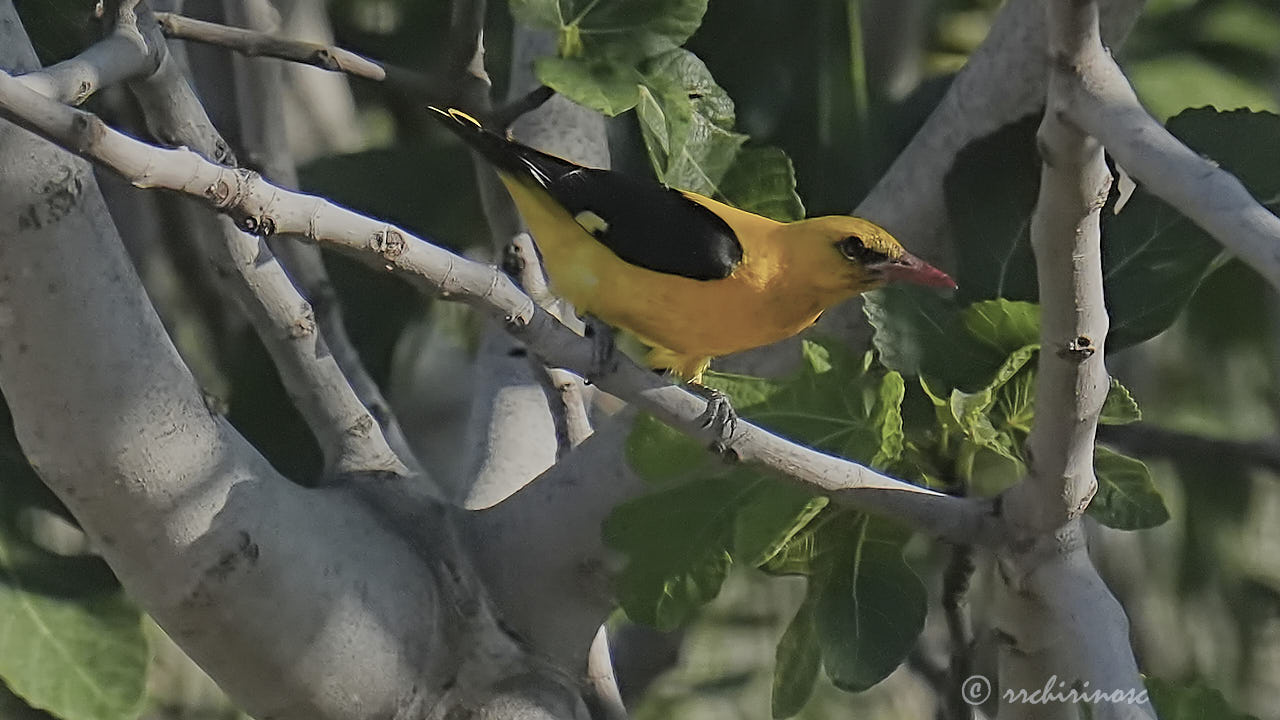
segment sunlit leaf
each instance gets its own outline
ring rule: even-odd
[[[1113,376],[1099,419],[1099,423],[1111,425],[1121,425],[1141,421],[1142,414],[1135,400],[1127,389]]]
[[[719,194],[736,207],[781,221],[793,221],[803,218],[805,213],[804,205],[796,191],[796,181],[794,168],[790,159],[783,151],[772,147],[745,147],[739,151],[734,161],[720,183]]]
[[[682,45],[700,25],[708,0],[510,0],[511,13],[521,24],[558,31],[558,49],[563,57],[583,56],[633,62]]]
[[[545,85],[581,104],[611,116],[615,116],[634,107],[640,99],[639,90],[640,76],[634,68],[628,65],[602,60],[570,59],[557,57],[546,57],[537,59],[535,66],[538,79]]]
[[[639,116],[642,135],[659,178],[669,186],[710,196],[716,194],[721,182],[733,164],[747,136],[733,130],[735,120],[733,103],[725,91],[718,86],[701,60],[686,50],[674,50],[650,59],[641,66],[644,88],[640,98]]]
[[[1036,303],[1016,302],[1000,298],[974,303],[964,309],[960,316],[965,328],[973,338],[1001,353],[1007,355],[1027,346],[1039,344],[1040,308]]]

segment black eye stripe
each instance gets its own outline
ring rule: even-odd
[[[857,236],[848,236],[837,242],[837,248],[846,258],[867,264],[882,262],[888,259],[888,255],[877,250],[867,247],[862,239]]]

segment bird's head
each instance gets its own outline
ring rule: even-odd
[[[816,265],[810,271],[810,277],[826,279],[831,291],[843,290],[847,294],[857,294],[891,282],[904,282],[933,287],[954,289],[957,285],[948,275],[906,251],[898,241],[884,229],[864,219],[848,216],[826,216],[801,221],[792,225],[802,227],[809,260]]]

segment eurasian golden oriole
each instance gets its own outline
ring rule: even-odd
[[[525,146],[487,128],[462,110],[432,108],[447,126],[494,166],[535,238],[554,292],[582,311],[629,332],[651,348],[645,362],[696,384],[714,357],[769,344],[791,336],[812,325],[824,309],[892,280],[954,289],[951,277],[907,252],[887,231],[866,220],[848,216],[828,216],[783,223],[702,196],[609,170],[587,168]]]

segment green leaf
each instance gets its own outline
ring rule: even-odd
[[[618,577],[617,589],[621,605],[632,619],[668,631],[688,620],[699,607],[715,597],[731,564],[762,564],[770,559],[826,506],[828,500],[744,468],[722,471],[722,475],[697,479],[654,492],[621,505],[604,522],[605,543],[628,556],[628,563]]]
[[[816,496],[808,490],[778,481],[769,480],[760,483],[749,500],[736,514],[732,544],[733,555],[740,563],[754,567],[764,564],[770,560],[830,502],[826,497]]]
[[[1095,450],[1094,463],[1099,489],[1087,509],[1087,513],[1103,524],[1116,529],[1127,530],[1145,529],[1158,526],[1169,519],[1169,513],[1153,483],[1147,466],[1141,461],[1099,446]]]
[[[814,373],[819,374],[829,371],[833,368],[831,353],[823,344],[806,339],[802,339],[801,344],[802,355],[806,363]]]
[[[88,592],[84,590],[84,562],[79,558],[65,558],[44,552],[24,540],[8,527],[0,524],[0,616],[6,619],[0,626],[0,677],[11,691],[30,705],[66,720],[133,720],[142,709],[149,652],[142,629],[140,612],[117,590],[102,591],[95,577]],[[37,583],[46,587],[57,585],[58,592],[35,592]]]
[[[790,159],[782,150],[772,147],[746,147],[741,149],[720,184],[719,192],[732,206],[781,221],[794,221],[804,217],[805,209],[796,189],[795,171]]]
[[[736,510],[752,491],[752,485],[734,477],[718,477],[694,481],[638,498],[619,506],[605,521],[603,531],[605,541],[611,547],[627,555],[629,561],[617,581],[618,600],[631,619],[664,630],[672,630],[688,619],[702,605],[716,596],[732,562],[729,552]]]
[[[715,83],[704,63],[690,52],[677,49],[649,59],[641,66],[644,88],[640,95],[638,116],[643,139],[660,180],[670,186],[710,196],[715,194],[722,180],[732,165],[747,136],[733,131],[735,119],[733,103],[725,91]]]
[[[517,21],[530,26],[554,30],[559,33],[557,45],[562,57],[608,58],[632,62],[681,46],[700,25],[707,6],[707,0],[510,0],[511,11]]]
[[[973,338],[997,351],[1002,355],[1013,353],[1027,346],[1038,345],[1040,328],[1040,308],[1036,303],[1016,302],[1001,298],[974,303],[961,312],[961,320],[965,328]]]
[[[627,440],[626,455],[628,463],[641,477],[650,482],[666,482],[686,477],[692,472],[708,465],[708,454],[705,448],[698,442],[647,414],[642,414],[637,417]]]
[[[1030,240],[1030,217],[1037,199],[1040,176],[1040,160],[1036,152],[1035,136],[1041,118],[1038,113],[1005,126],[988,136],[974,141],[959,152],[943,183],[948,215],[951,222],[957,266],[957,297],[962,303],[997,298],[1035,302],[1038,298],[1036,271]]]
[[[1036,120],[1028,117],[971,144],[961,152],[943,184],[956,240],[958,296],[962,300],[1002,297],[1017,300],[1034,300],[1038,296],[1034,260],[1029,244],[1029,222],[1037,194],[1039,167],[1034,141]],[[1141,342],[1166,329],[1185,307],[1199,285],[1222,257],[1221,245],[1173,209],[1140,186],[1116,214],[1119,192],[1114,188],[1102,217],[1104,283],[1111,326],[1107,347],[1116,350]],[[1274,211],[1280,204],[1280,118],[1270,113],[1245,111],[1219,112],[1211,108],[1189,109],[1168,121],[1168,130],[1185,143],[1238,176],[1256,197]]]
[[[875,331],[873,342],[883,365],[906,375],[923,376],[940,379],[946,388],[979,388],[985,385],[993,373],[1004,360],[1006,354],[974,339],[963,327],[960,309],[950,300],[924,289],[890,286],[865,294],[864,311]]]
[[[1119,349],[1145,340],[1168,328],[1186,306],[1195,291],[1223,255],[1222,245],[1171,207],[1139,186],[1118,214],[1114,214],[1115,192],[1103,215],[1104,277],[1112,329],[1107,340],[1108,349]],[[1209,107],[1187,110],[1167,122],[1168,130],[1191,148],[1203,154],[1239,178],[1256,198],[1273,211],[1280,207],[1280,117],[1270,113],[1245,111],[1219,112]]]
[[[858,692],[867,689],[886,677],[901,663],[914,646],[923,627],[927,609],[927,594],[924,585],[903,559],[902,547],[909,535],[879,519],[862,515],[847,538],[846,552],[821,585],[815,611],[815,622],[824,668],[835,685],[847,691]]]
[[[1220,691],[1201,684],[1181,685],[1152,677],[1146,677],[1145,683],[1149,698],[1161,720],[1258,720],[1255,716],[1240,712],[1231,707]]]
[[[1030,432],[1035,410],[1035,382],[1036,366],[1031,365],[1017,372],[1000,386],[996,393],[996,410],[998,417],[997,423],[1007,430],[1016,431],[1025,435]],[[1018,363],[1018,358],[1027,351],[1038,352],[1038,346],[1029,346],[1014,353],[1002,369],[1001,374],[1009,365]],[[1030,356],[1025,361],[1030,363]]]
[[[640,76],[634,67],[605,60],[570,59],[555,57],[542,57],[535,62],[535,69],[539,81],[561,94],[580,104],[611,116],[615,116],[635,107],[640,98],[639,89]]]
[[[905,392],[905,382],[898,372],[884,373],[866,372],[866,363],[841,350],[827,347],[832,369],[819,373],[807,371],[785,384],[765,401],[742,412],[743,416],[774,432],[824,451],[882,469],[901,457],[904,441],[901,405]]]
[[[1113,376],[1099,419],[1100,424],[1113,425],[1121,425],[1141,421],[1142,413],[1135,400],[1127,389]]]
[[[788,718],[795,715],[804,707],[812,693],[821,664],[814,610],[816,603],[816,593],[810,593],[806,597],[785,631],[776,649],[776,661],[773,678],[771,706],[773,718]]]

